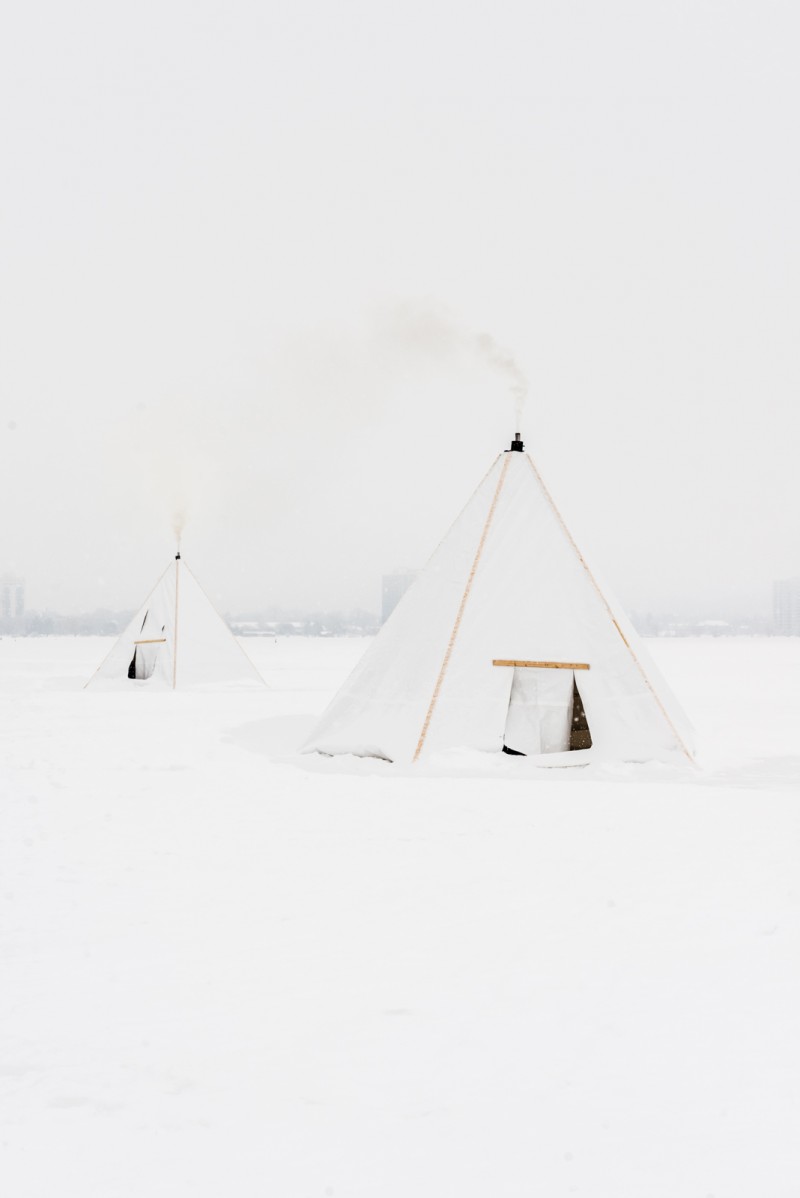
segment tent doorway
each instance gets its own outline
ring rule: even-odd
[[[573,706],[569,750],[575,751],[592,748],[592,739],[581,696],[577,686],[577,682],[573,674]]]
[[[503,751],[513,755],[536,755],[567,752],[591,747],[591,736],[576,678],[576,671],[589,668],[585,663],[561,663],[496,660],[492,664],[512,667],[513,675],[503,741]]]
[[[156,640],[145,642],[137,642],[128,670],[128,678],[134,680],[147,680],[154,674],[160,645],[166,643],[166,638],[160,638]]]
[[[164,625],[160,630],[161,635],[152,634],[148,636],[148,618],[150,614],[149,609],[145,614],[140,631],[140,639],[134,641],[134,651],[128,669],[128,678],[132,680],[145,680],[151,677],[155,670],[160,646],[166,643],[166,639],[163,635],[164,631]]]

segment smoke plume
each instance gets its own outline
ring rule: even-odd
[[[464,326],[439,309],[405,302],[383,313],[378,322],[379,341],[383,341],[385,347],[404,355],[409,363],[426,359],[478,359],[505,383],[514,399],[515,409],[515,431],[521,429],[524,407],[529,388],[526,375],[511,353],[486,332],[476,332]]]
[[[515,430],[521,430],[523,413],[528,391],[528,382],[526,376],[512,356],[501,348],[489,334],[482,333],[475,335],[475,344],[488,363],[506,378],[515,401]]]
[[[175,510],[173,518],[173,531],[175,538],[178,551],[180,552],[183,533],[188,518],[185,508],[181,507]]]

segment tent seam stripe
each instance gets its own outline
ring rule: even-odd
[[[418,760],[425,742],[433,713],[437,702],[459,630],[464,612],[493,519],[508,468],[510,457],[506,455],[501,471],[500,476],[484,526],[451,633],[413,758],[414,763]]]
[[[619,635],[630,655],[647,687],[655,700],[678,744],[690,762],[694,763],[694,758],[674,724],[630,643],[622,631],[607,600],[580,550],[538,470],[530,454],[525,454],[545,496],[595,590],[605,607]]]

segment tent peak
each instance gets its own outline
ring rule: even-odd
[[[524,444],[521,438],[521,433],[517,431],[514,438],[511,443],[510,448],[507,452],[524,452]]]
[[[181,555],[180,550],[178,550],[175,555],[175,559],[176,561],[181,560]]]

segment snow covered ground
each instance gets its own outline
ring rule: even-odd
[[[509,757],[400,770],[384,763],[298,757],[295,747],[367,643],[359,641],[247,641],[272,689],[262,694],[94,693],[80,689],[109,646],[99,639],[0,640],[0,1192],[10,1198],[556,1198],[797,1198],[800,1190],[800,640],[661,640],[650,647],[698,730],[700,769],[676,771],[654,766],[542,771]]]

